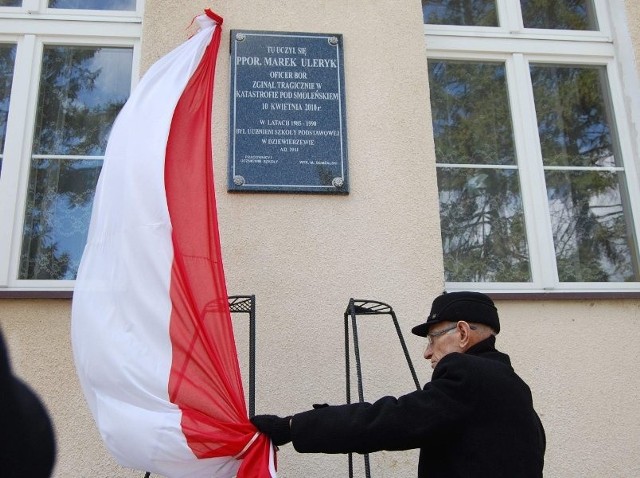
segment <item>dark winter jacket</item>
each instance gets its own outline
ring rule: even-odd
[[[454,478],[459,477],[498,478],[540,478],[542,474],[546,441],[543,427],[533,407],[530,389],[511,367],[509,356],[495,350],[495,337],[491,337],[470,348],[465,354],[455,353],[447,355],[439,361],[433,372],[432,380],[421,389],[398,398],[385,397],[375,402],[326,407],[294,415],[291,424],[292,443],[298,452],[348,453],[369,453],[382,450],[402,450],[420,448],[418,478]]]

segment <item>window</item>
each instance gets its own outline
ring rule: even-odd
[[[0,10],[0,30],[15,33],[0,34],[0,210],[0,289],[64,290],[72,287],[86,239],[94,193],[110,129],[117,114],[128,98],[135,77],[141,29],[141,4],[132,0],[51,0],[47,2],[24,0],[20,2],[2,2]]]
[[[635,160],[640,149],[639,138],[632,136],[629,119],[639,114],[623,98],[638,87],[629,41],[608,26],[625,11],[623,0],[423,0],[433,129],[435,142],[445,274],[448,287],[494,290],[619,291],[640,289],[640,261],[638,255],[640,201]]]

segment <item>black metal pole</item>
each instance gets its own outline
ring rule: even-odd
[[[350,381],[350,348],[349,325],[348,321],[349,313],[352,307],[353,300],[350,300],[348,309],[344,312],[344,323],[345,343],[346,385],[346,403],[349,404],[351,403]],[[353,478],[353,457],[352,453],[348,453],[348,462],[349,478]]]
[[[255,393],[256,371],[256,310],[255,295],[249,296],[251,301],[250,314],[250,326],[249,361],[250,359],[249,368],[249,418],[255,416]]]
[[[390,314],[394,323],[398,337],[400,341],[404,354],[417,390],[420,390],[421,386],[411,360],[408,350],[401,331],[399,324],[394,311],[391,309]]]
[[[356,365],[358,392],[359,401],[360,403],[364,402],[364,398],[361,363],[360,357],[359,344],[355,306],[354,302],[350,300],[350,304],[352,323],[354,349],[354,354]],[[370,478],[370,465],[369,454],[364,454],[365,474],[366,478]]]

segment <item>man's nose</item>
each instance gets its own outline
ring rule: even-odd
[[[430,342],[427,342],[427,346],[426,347],[423,355],[425,359],[429,360],[433,354],[432,348]]]

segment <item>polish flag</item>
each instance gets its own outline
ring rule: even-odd
[[[274,449],[269,439],[258,432],[248,419],[233,333],[221,253],[215,201],[211,140],[211,112],[216,59],[220,42],[222,18],[209,10],[196,19],[201,31],[149,68],[118,116],[111,133],[95,196],[88,238],[74,290],[71,333],[76,368],[85,397],[108,451],[124,466],[171,477],[275,478]]]

